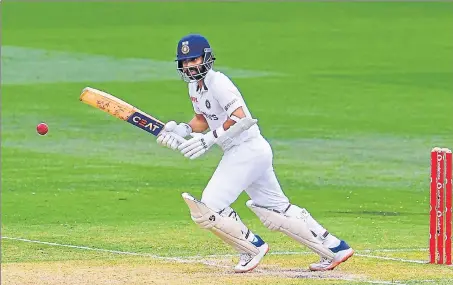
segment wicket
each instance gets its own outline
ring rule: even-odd
[[[430,191],[430,220],[429,249],[430,263],[443,264],[452,265],[452,254],[451,250],[452,242],[452,151],[449,149],[436,147],[431,150],[431,168]]]

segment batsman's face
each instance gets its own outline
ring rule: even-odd
[[[183,69],[186,74],[195,75],[199,73],[200,72],[198,68],[203,62],[203,60],[202,56],[199,57],[191,59],[186,59],[188,60],[183,61]]]

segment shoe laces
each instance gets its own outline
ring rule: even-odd
[[[331,263],[331,259],[330,261],[329,259],[325,257],[321,257],[320,260],[319,264],[329,264]]]
[[[241,253],[240,256],[240,262],[241,264],[250,262],[250,261],[253,257],[253,255],[249,253]]]

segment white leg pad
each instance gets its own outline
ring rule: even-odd
[[[302,244],[303,244],[321,256],[330,259],[334,259],[334,254],[330,249],[323,245],[319,239],[315,238],[309,229],[307,224],[302,215],[300,216],[290,216],[283,213],[253,204],[253,201],[248,200],[247,205],[259,218],[262,223],[271,230],[275,231],[279,231],[284,233]]]
[[[192,220],[202,228],[207,229],[211,231],[225,242],[241,253],[249,253],[253,255],[257,255],[260,252],[258,248],[245,238],[245,233],[242,232],[243,226],[242,222],[235,220],[237,219],[222,216],[209,208],[205,204],[191,196],[189,193],[183,193],[182,196],[189,208]]]

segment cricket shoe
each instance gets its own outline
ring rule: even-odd
[[[341,240],[340,244],[336,247],[330,249],[334,254],[334,259],[330,260],[324,257],[321,257],[321,259],[319,263],[314,263],[309,266],[310,271],[325,271],[332,270],[340,264],[344,262],[351,257],[354,253],[354,251],[345,241]]]
[[[255,255],[248,253],[241,253],[239,263],[235,266],[234,271],[237,273],[243,273],[252,271],[253,269],[257,267],[260,262],[267,253],[269,251],[269,247],[267,243],[266,243],[257,235],[255,235],[255,239],[252,243],[259,249],[259,253]]]

